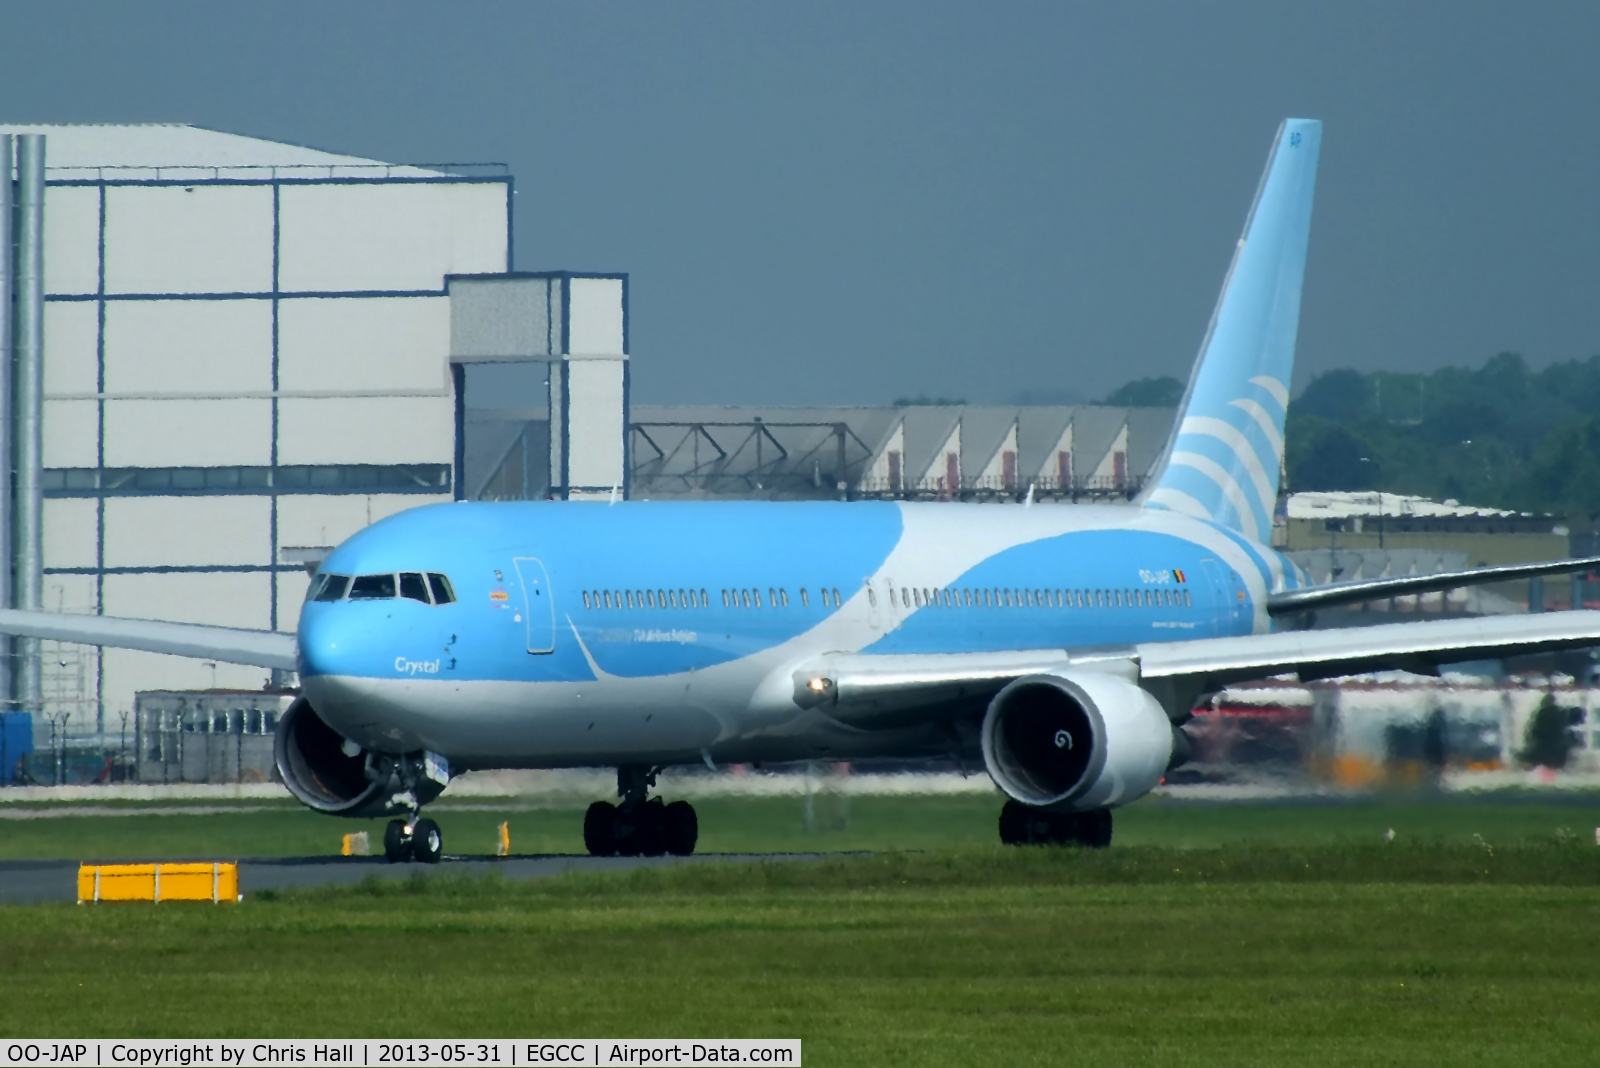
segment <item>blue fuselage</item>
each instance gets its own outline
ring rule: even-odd
[[[447,575],[454,600],[431,596],[307,601],[298,627],[302,680],[314,704],[339,730],[368,746],[433,748],[468,766],[553,766],[612,763],[650,753],[669,759],[774,759],[895,752],[919,747],[908,737],[849,737],[786,700],[778,678],[821,653],[926,654],[1067,648],[1245,634],[1269,628],[1262,604],[1269,589],[1297,586],[1301,577],[1277,554],[1207,521],[1127,506],[1034,506],[881,503],[537,503],[433,505],[397,515],[359,533],[328,556],[320,573],[348,577],[396,575],[395,591],[430,573]],[[372,578],[361,589],[388,589]]]

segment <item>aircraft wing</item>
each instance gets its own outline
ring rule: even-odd
[[[1154,687],[1173,682],[1181,692],[1204,693],[1234,682],[1294,673],[1305,681],[1395,668],[1434,675],[1439,665],[1600,645],[1600,611],[1567,611],[1523,616],[1499,616],[1087,648],[1030,650],[990,653],[885,655],[828,654],[804,663],[794,673],[794,699],[804,707],[815,708],[848,725],[866,729],[893,726],[955,712],[979,709],[1009,682],[1024,675],[1075,670],[1113,671]]]
[[[1237,681],[1294,673],[1306,680],[1393,669],[1436,675],[1439,665],[1600,645],[1600,611],[1568,611],[1517,616],[1498,616],[1266,634],[1137,645],[1141,679],[1184,677],[1204,679],[1206,689]]]
[[[277,632],[97,616],[0,609],[0,634],[37,638],[90,645],[126,648],[225,662],[289,670],[297,670],[297,643],[294,635]]]
[[[1443,591],[1487,583],[1600,569],[1600,556],[1527,564],[1504,565],[1446,572],[1340,582],[1269,594],[1266,605],[1269,615],[1284,615],[1340,605],[1359,603],[1399,596]]]

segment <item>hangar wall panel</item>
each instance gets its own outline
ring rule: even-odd
[[[303,571],[297,572],[280,572],[278,576],[278,616],[277,629],[282,632],[296,632],[300,612],[309,586],[310,576]]]
[[[625,360],[584,360],[568,360],[569,422],[568,486],[601,488],[624,485],[624,378]]]
[[[572,278],[569,282],[570,319],[567,351],[573,354],[621,354],[625,352],[624,339],[623,282],[619,279]]]
[[[111,186],[106,193],[106,287],[108,293],[260,293],[272,290],[273,194],[271,186],[197,185],[193,186]]]
[[[284,300],[280,305],[279,362],[280,388],[286,391],[334,390],[355,392],[385,390],[449,390],[450,300],[444,297],[354,299],[346,298]]]
[[[119,711],[131,709],[136,693],[149,690],[197,690],[215,687],[224,689],[261,690],[271,676],[268,669],[249,666],[210,662],[196,659],[120,649],[106,648],[103,655],[104,694],[107,723],[114,728],[120,727]]]
[[[270,556],[270,498],[263,496],[150,497],[114,497],[105,501],[105,559],[108,567],[129,567],[266,564]]]
[[[65,393],[92,394],[98,392],[98,362],[99,328],[97,302],[47,302],[44,309],[45,358],[43,363],[44,389],[46,396]]]
[[[280,546],[333,547],[367,526],[389,516],[414,507],[449,501],[448,497],[429,495],[387,494],[339,496],[325,495],[290,496],[279,499],[279,542]]]
[[[454,405],[451,396],[433,397],[304,399],[287,398],[280,401],[280,462],[284,464],[367,464],[452,463],[454,455]]]
[[[229,399],[225,400],[119,400],[106,402],[106,465],[111,467],[138,466],[142,467],[268,465],[271,458],[271,400]]]
[[[280,288],[286,291],[440,291],[446,274],[502,272],[509,268],[505,185],[501,183],[438,183],[322,185],[283,186],[280,205]]]
[[[164,620],[253,629],[265,629],[269,626],[270,577],[267,573],[202,572],[198,573],[114,574],[104,577],[105,615]]]
[[[65,499],[46,499],[43,503],[44,568],[93,568],[97,563],[98,531],[97,500],[69,497]],[[47,603],[47,608],[55,609],[55,605]]]
[[[47,468],[75,467],[80,468],[92,468],[98,465],[98,448],[99,418],[97,401],[91,400],[47,400],[43,404],[42,436],[43,440],[43,466]]]
[[[270,626],[271,575],[264,573],[109,574],[104,578],[105,614],[265,630]],[[259,689],[269,677],[268,669],[218,663],[214,670],[203,660],[107,648],[103,653],[104,695],[108,721],[117,710],[131,707],[134,694],[141,689],[197,689],[215,686]]]
[[[452,278],[448,285],[451,321],[450,354],[463,361],[487,361],[537,359],[556,353],[560,342],[559,282],[547,277],[489,278],[456,278]]]
[[[105,364],[107,393],[220,393],[269,392],[272,388],[272,306],[267,300],[113,301],[106,308]]]
[[[44,576],[43,601],[46,610],[80,614],[93,614],[96,609],[97,583],[94,575],[80,574],[48,574]]]
[[[77,295],[97,293],[99,281],[99,190],[93,187],[56,186],[47,188],[45,202],[44,250],[45,293],[55,295]]]

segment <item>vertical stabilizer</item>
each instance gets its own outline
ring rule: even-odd
[[[1322,125],[1316,120],[1288,119],[1281,126],[1214,311],[1167,447],[1138,503],[1211,519],[1260,542],[1268,539],[1279,486],[1284,430]]]

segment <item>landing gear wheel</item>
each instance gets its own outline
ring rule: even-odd
[[[1093,848],[1104,848],[1110,845],[1112,837],[1112,813],[1105,808],[1082,812],[1054,812],[1029,806],[1009,799],[1002,809],[999,820],[1000,839],[1004,845],[1046,844],[1083,846]]]
[[[692,854],[697,843],[698,835],[698,827],[697,816],[693,807],[689,802],[680,800],[666,805],[664,813],[664,836],[666,852],[679,856],[687,856]]]
[[[643,805],[624,805],[617,807],[613,830],[616,854],[623,856],[638,856],[642,851],[642,827]]]
[[[660,856],[666,854],[666,819],[664,801],[655,797],[639,808],[637,817],[640,853],[646,856]]]
[[[1002,808],[999,819],[999,831],[1001,842],[1006,845],[1016,845],[1029,844],[1029,814],[1027,808],[1019,802],[1013,799],[1007,801]]]
[[[423,863],[438,864],[442,856],[442,835],[436,822],[430,819],[424,818],[416,821],[414,826],[412,848],[415,859]]]
[[[1041,841],[1054,845],[1070,846],[1086,844],[1082,836],[1082,816],[1078,813],[1045,813],[1049,822]]]
[[[401,863],[411,860],[413,851],[413,842],[402,820],[390,820],[386,827],[384,837],[384,850],[386,859],[391,863]]]
[[[1111,844],[1113,825],[1112,813],[1110,809],[1103,808],[1079,814],[1078,830],[1079,834],[1078,841],[1082,844],[1092,848],[1106,848]]]
[[[617,818],[617,809],[613,804],[603,801],[596,801],[589,806],[585,814],[583,832],[585,847],[590,854],[596,856],[611,856],[617,852],[615,825]]]
[[[1060,841],[1059,835],[1063,816],[1021,803],[1013,799],[1006,802],[1000,814],[999,829],[1002,843],[1008,845],[1028,845],[1047,844]]]

